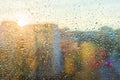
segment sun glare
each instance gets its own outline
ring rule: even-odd
[[[31,19],[27,18],[29,17],[23,14],[18,14],[20,15],[16,15],[17,19],[17,22],[20,27],[24,27],[22,26],[29,24],[31,22],[29,20]]]
[[[25,22],[21,20],[19,22],[18,20],[18,24],[21,28],[22,27],[25,25]]]

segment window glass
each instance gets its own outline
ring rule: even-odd
[[[120,34],[120,0],[0,0],[0,80],[120,80]]]

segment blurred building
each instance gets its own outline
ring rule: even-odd
[[[6,22],[2,22],[0,28],[0,49],[2,49],[6,52],[7,56],[12,56],[6,60],[9,64],[7,68],[8,71],[13,73],[6,73],[6,74],[10,74],[12,78],[16,78],[27,79],[24,77],[34,77],[39,79],[44,77],[46,78],[53,77],[56,75],[60,74],[61,70],[62,72],[61,57],[60,40],[60,36],[58,27],[54,24],[37,24],[27,25],[23,27],[19,27],[17,24],[17,23],[10,21],[4,21]],[[4,76],[6,77],[8,75]],[[2,75],[1,73],[0,76]]]
[[[16,38],[18,34],[17,31],[18,33],[19,28],[17,24],[17,23],[10,21],[5,21],[1,23],[0,28],[0,67],[1,65],[0,70],[0,77],[3,77],[7,80],[11,78],[14,74],[14,68],[13,61],[14,55],[16,51],[16,44],[17,38]]]
[[[35,54],[37,63],[36,70],[37,73],[36,74],[38,78],[41,77],[48,77],[53,76],[60,73],[62,69],[61,60],[60,41],[60,37],[59,30],[57,26],[58,25],[52,24],[35,24],[33,25],[27,25],[34,31],[35,45],[36,50]]]

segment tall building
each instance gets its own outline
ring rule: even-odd
[[[28,25],[21,27],[18,26],[17,23],[9,21],[4,21],[6,22],[1,23],[0,30],[0,49],[4,50],[2,52],[8,52],[6,53],[9,58],[6,58],[9,60],[6,60],[9,64],[7,68],[7,69],[9,72],[4,74],[8,74],[12,75],[8,78],[11,79],[11,78],[18,79],[16,78],[26,79],[26,77],[30,77],[30,78],[34,77],[39,79],[41,78],[47,78],[56,76],[54,75],[59,75],[62,70],[61,57],[60,38],[59,30],[56,24],[36,24]],[[7,64],[4,62],[0,62],[0,63]],[[2,70],[6,70],[4,68],[4,66]],[[2,76],[4,77],[8,76],[6,75],[7,76]],[[1,73],[0,76],[2,75]],[[1,57],[0,59],[2,59]],[[1,56],[1,53],[0,54]]]
[[[16,44],[17,38],[16,38],[18,34],[19,28],[17,24],[17,23],[10,21],[5,21],[1,23],[0,28],[0,77],[1,77],[5,79],[10,79],[14,74],[14,66],[13,62],[14,58],[14,54],[16,53]]]
[[[37,65],[36,68],[36,73],[37,71],[36,75],[38,78],[42,77],[46,77],[46,76],[48,77],[56,75],[60,73],[62,69],[61,60],[61,56],[60,41],[60,37],[59,30],[57,26],[58,25],[52,24],[37,24],[33,25],[28,25],[30,29],[31,27],[34,32],[35,43],[36,51],[35,53]]]

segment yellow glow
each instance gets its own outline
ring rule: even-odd
[[[26,15],[22,13],[20,15],[20,13],[16,15],[16,17],[18,22],[17,22],[20,27],[24,27],[22,26],[26,25],[30,23],[30,20],[27,15]]]
[[[23,20],[19,20],[21,21],[18,21],[18,25],[21,27],[22,27],[26,24],[25,23]]]

